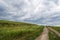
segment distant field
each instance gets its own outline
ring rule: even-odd
[[[60,32],[60,27],[54,27],[54,26],[42,26],[41,25],[40,26],[35,24],[25,23],[24,22],[13,22],[14,21],[0,20],[0,40],[35,40],[37,38],[41,39],[40,37],[42,37],[42,36],[45,37],[47,39],[48,38],[49,40],[60,40],[60,37],[58,37],[58,35],[56,33],[54,33],[55,32],[48,28],[51,28],[57,30],[57,32]],[[43,37],[42,39],[46,40]],[[42,33],[44,34],[41,36]],[[47,33],[47,31],[49,32]],[[43,36],[43,35],[45,35],[45,36]],[[45,37],[46,35],[47,37]],[[48,35],[45,34],[48,34]],[[48,29],[48,30],[47,29]],[[49,37],[49,38],[48,37]]]
[[[60,31],[60,27],[51,27],[54,29],[58,31],[59,33]]]
[[[23,22],[19,23],[21,22],[16,22],[8,21],[0,20],[0,40],[34,40],[37,36],[41,34],[43,30],[43,26],[39,26],[34,24],[22,23]]]

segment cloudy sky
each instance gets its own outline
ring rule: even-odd
[[[60,25],[60,0],[0,0],[0,20],[7,20],[18,21],[22,21],[35,23],[40,24],[53,25]]]

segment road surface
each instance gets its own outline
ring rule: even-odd
[[[50,27],[47,28],[50,30],[60,37],[60,33],[54,29]]]
[[[38,37],[34,40],[49,40],[48,32],[49,32],[46,26],[43,30],[42,34]]]

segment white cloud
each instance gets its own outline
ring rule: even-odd
[[[60,13],[60,0],[0,0],[0,5],[1,3],[4,7],[5,5],[6,11],[7,13],[12,15],[9,15],[12,17],[10,19],[14,20],[18,20],[22,21],[27,20],[32,20],[30,21],[34,20],[38,20],[41,21],[38,19],[44,18],[42,21],[42,23],[48,24],[55,23],[57,22],[57,23],[58,25],[59,21],[58,23],[57,20],[58,22],[58,18],[56,21],[56,22],[50,22],[49,23],[50,19],[52,21],[55,19],[52,19],[53,17],[60,16],[59,11]],[[17,16],[17,18],[13,17],[16,16]],[[14,18],[16,19],[13,19]],[[48,23],[46,23],[46,22],[47,22]]]

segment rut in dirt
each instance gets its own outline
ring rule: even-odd
[[[34,40],[49,40],[49,36],[48,35],[49,31],[47,27],[44,27],[43,31],[41,35]]]

